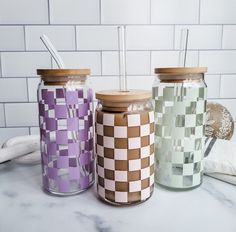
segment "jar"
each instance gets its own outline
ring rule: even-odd
[[[159,68],[155,69],[155,73],[159,75],[155,82],[153,88],[153,97],[155,108],[155,145],[156,149],[155,156],[156,167],[155,176],[155,182],[166,187],[176,189],[186,189],[193,188],[200,185],[202,181],[202,166],[205,132],[206,107],[207,91],[207,87],[204,81],[204,74],[208,68],[202,68]]]
[[[102,91],[95,93],[98,100],[95,116],[95,127],[97,163],[97,191],[99,198],[109,203],[116,205],[128,205],[142,202],[148,199],[152,194],[154,186],[154,113],[151,100],[151,92],[139,90],[131,90],[126,92],[114,91]]]
[[[37,70],[37,74],[41,76],[41,82],[38,87],[38,95],[39,117],[42,169],[43,185],[43,189],[50,193],[60,195],[69,195],[76,194],[87,189],[93,184],[95,173],[94,167],[93,134],[93,92],[87,83],[87,77],[90,73],[90,69],[43,69]]]

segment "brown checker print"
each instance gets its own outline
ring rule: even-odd
[[[145,111],[134,115],[139,115],[139,125],[128,126],[128,115],[121,113],[114,113],[114,122],[104,122],[103,114],[112,114],[97,110],[96,115],[96,125],[95,127],[97,146],[102,147],[102,151],[99,155],[97,151],[97,173],[98,177],[97,179],[98,195],[109,202],[119,204],[129,204],[143,201],[150,197],[153,191],[154,183],[154,142],[151,136],[154,138],[154,120],[149,119],[153,111]],[[126,133],[126,137],[122,136],[120,137],[114,137],[114,127],[120,127],[127,127]],[[129,138],[139,138],[141,144],[136,148],[129,148]],[[107,137],[114,138],[114,144],[109,144],[112,148],[105,147],[104,136]],[[143,136],[141,134],[141,125],[148,125],[149,130],[148,133]],[[149,147],[149,154],[142,155],[141,148],[145,147]],[[110,161],[107,163],[111,166],[104,167],[105,159]],[[118,157],[114,153],[119,153],[120,149],[122,151]],[[98,123],[100,128],[102,127],[101,131],[98,130]]]

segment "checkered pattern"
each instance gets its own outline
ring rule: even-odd
[[[93,108],[92,101],[92,89],[79,89],[71,90],[61,87],[48,86],[48,88],[42,87],[38,90],[39,114],[39,118],[41,139],[42,170],[43,172],[43,187],[50,192],[60,194],[67,194],[79,192],[89,187],[94,180],[94,165],[93,142],[93,116],[92,112]]]
[[[168,187],[179,188],[190,188],[198,185],[201,183],[202,175],[202,163],[204,143],[205,129],[206,96],[206,88],[204,87],[197,88],[185,87],[181,83],[177,84],[172,84],[175,86],[166,86],[162,85],[153,88],[153,97],[155,101],[155,126],[156,150],[155,155],[157,166],[155,178],[157,182]]]
[[[97,181],[98,195],[103,199],[116,204],[128,204],[145,200],[150,197],[153,190],[154,182],[154,111],[146,111],[134,114],[114,113],[109,113],[97,110],[96,115],[96,125],[95,123],[96,139],[97,167]]]

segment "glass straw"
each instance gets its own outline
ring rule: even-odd
[[[187,28],[181,30],[180,46],[179,59],[179,66],[184,67],[186,66],[187,55],[188,45],[189,29],[185,29]]]
[[[124,26],[118,26],[118,40],[119,58],[119,83],[120,91],[124,92],[127,91],[127,81],[126,64],[126,27]]]

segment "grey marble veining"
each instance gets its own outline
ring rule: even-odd
[[[17,231],[30,232],[46,232],[51,231],[62,232],[66,231],[93,232],[128,232],[133,231],[137,232],[150,231],[167,231],[195,232],[214,231],[236,232],[236,187],[209,177],[204,177],[204,182],[200,187],[194,190],[179,192],[169,191],[157,186],[153,195],[149,200],[142,204],[128,207],[116,207],[105,204],[97,199],[96,195],[95,186],[87,191],[75,196],[67,197],[57,197],[45,194],[41,188],[41,168],[38,164],[37,166],[17,165],[11,162],[0,165],[0,232],[13,232]]]

